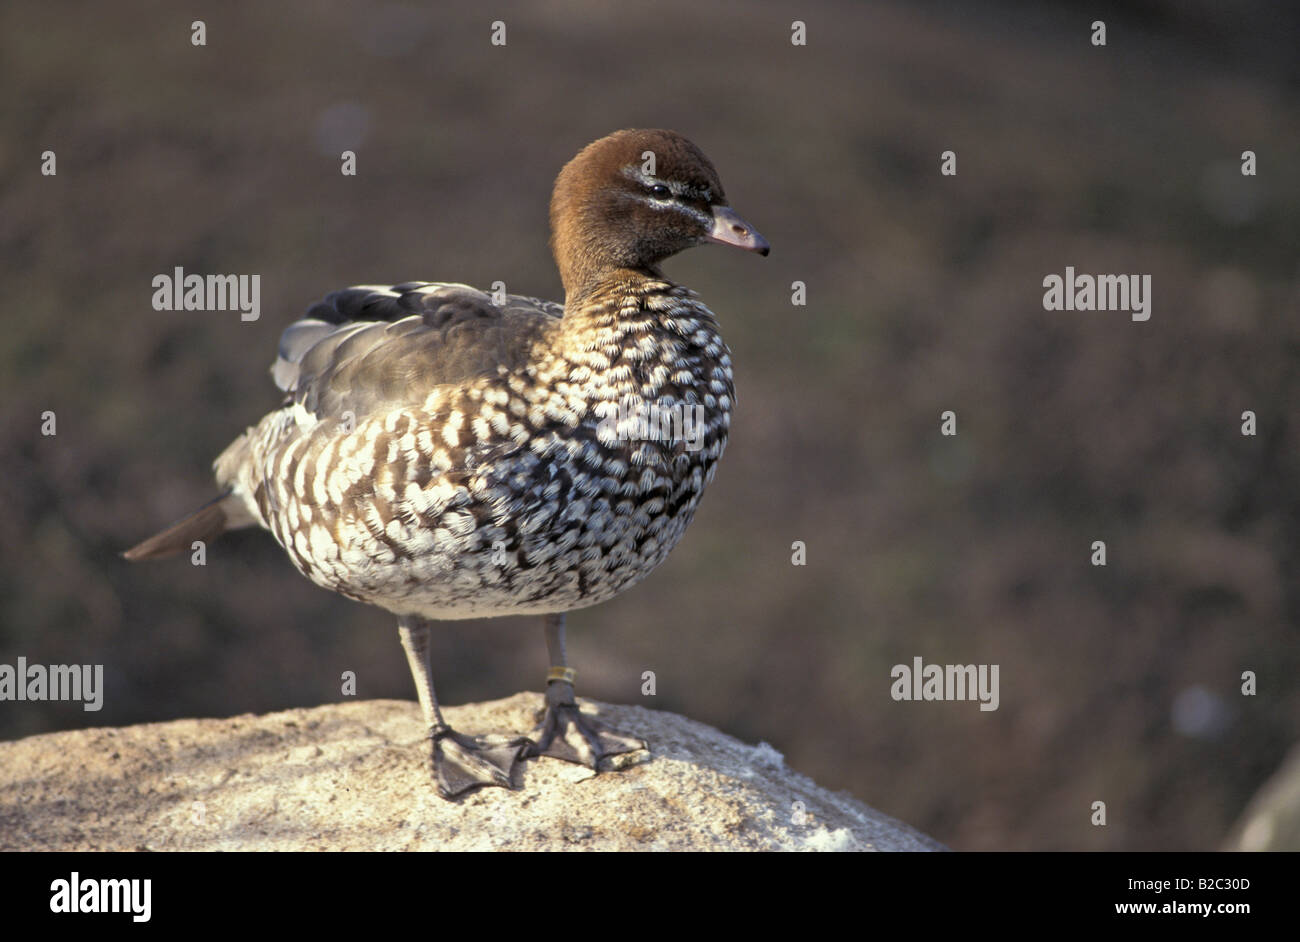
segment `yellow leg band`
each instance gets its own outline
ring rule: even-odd
[[[573,668],[558,666],[553,666],[549,668],[547,675],[547,682],[558,681],[562,681],[572,685],[576,677],[576,672]]]

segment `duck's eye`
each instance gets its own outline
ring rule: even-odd
[[[666,185],[660,184],[655,184],[649,188],[649,194],[653,197],[659,199],[667,199],[671,194],[671,190]]]

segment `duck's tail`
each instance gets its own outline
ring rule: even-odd
[[[236,515],[228,514],[228,502],[234,498],[229,490],[166,529],[144,540],[121,554],[126,560],[135,561],[163,558],[190,551],[195,541],[209,542],[231,527],[231,517]]]

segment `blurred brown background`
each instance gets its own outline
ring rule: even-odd
[[[321,591],[296,574],[267,533],[241,532],[212,545],[205,569],[180,560],[130,567],[116,553],[211,497],[210,460],[278,400],[267,373],[280,329],[325,292],[352,284],[440,278],[558,298],[560,287],[546,244],[546,206],[555,172],[583,144],[621,126],[667,126],[691,136],[716,163],[734,206],[773,243],[768,260],[706,246],[667,264],[718,313],[735,356],[739,402],[731,446],[689,535],[659,572],[617,601],[571,616],[570,647],[583,695],[640,703],[640,672],[658,672],[658,706],[776,746],[794,767],[963,849],[1212,849],[1300,733],[1298,519],[1300,88],[1294,6],[1182,2],[916,5],[797,2],[606,4],[576,0],[478,9],[411,4],[227,3],[203,10],[142,3],[9,3],[0,10],[0,285],[0,662],[105,664],[106,707],[0,702],[0,736],[312,705],[339,699],[339,673],[357,671],[361,697],[415,698],[391,616]],[[546,661],[538,619],[449,623],[434,652],[439,693],[452,704],[541,688]],[[1043,311],[1041,279],[1069,265],[1080,271],[1152,274],[1153,316],[1142,325],[1122,313]],[[928,662],[1000,664],[1001,707],[891,701],[889,667],[920,655]],[[173,270],[262,275],[262,315],[152,311],[150,280]],[[358,177],[338,173],[341,150],[358,152]],[[939,436],[939,414],[957,412],[959,436]],[[507,22],[507,46],[489,45],[490,20]],[[1091,20],[1107,21],[1108,46],[1089,44]],[[1089,565],[1092,541],[1107,541],[1109,566]],[[1258,696],[1240,696],[1241,671],[1258,672]],[[57,437],[38,434],[42,411],[57,412]],[[1258,153],[1258,177],[1238,173],[1245,149]],[[1095,800],[1108,802],[1108,827],[1088,823]],[[957,177],[938,174],[945,149],[958,153]],[[808,306],[790,306],[792,281],[807,282]],[[202,18],[208,46],[191,46],[190,20]],[[1258,413],[1259,435],[1239,434],[1245,409]],[[790,45],[794,19],[807,22],[808,46]],[[39,175],[45,149],[57,152],[57,177]],[[808,543],[808,565],[791,566],[792,541]]]

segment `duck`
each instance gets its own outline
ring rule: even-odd
[[[550,203],[551,248],[564,288],[563,304],[442,281],[354,286],[329,294],[283,331],[271,372],[284,401],[231,443],[213,462],[218,496],[183,519],[123,553],[131,562],[173,556],[229,530],[253,526],[267,529],[299,571],[319,586],[394,614],[426,726],[430,769],[440,795],[451,800],[482,785],[512,788],[517,765],[546,755],[600,771],[603,760],[648,749],[647,742],[580,710],[565,649],[565,614],[609,600],[636,585],[660,565],[683,536],[726,448],[735,395],[732,360],[715,316],[692,291],[664,277],[662,262],[687,248],[711,242],[767,256],[770,245],[730,206],[714,165],[694,143],[674,130],[626,128],[587,144],[557,174]],[[443,719],[432,678],[429,639],[439,621],[514,615],[541,616],[549,660],[543,708],[529,734],[463,735]]]

